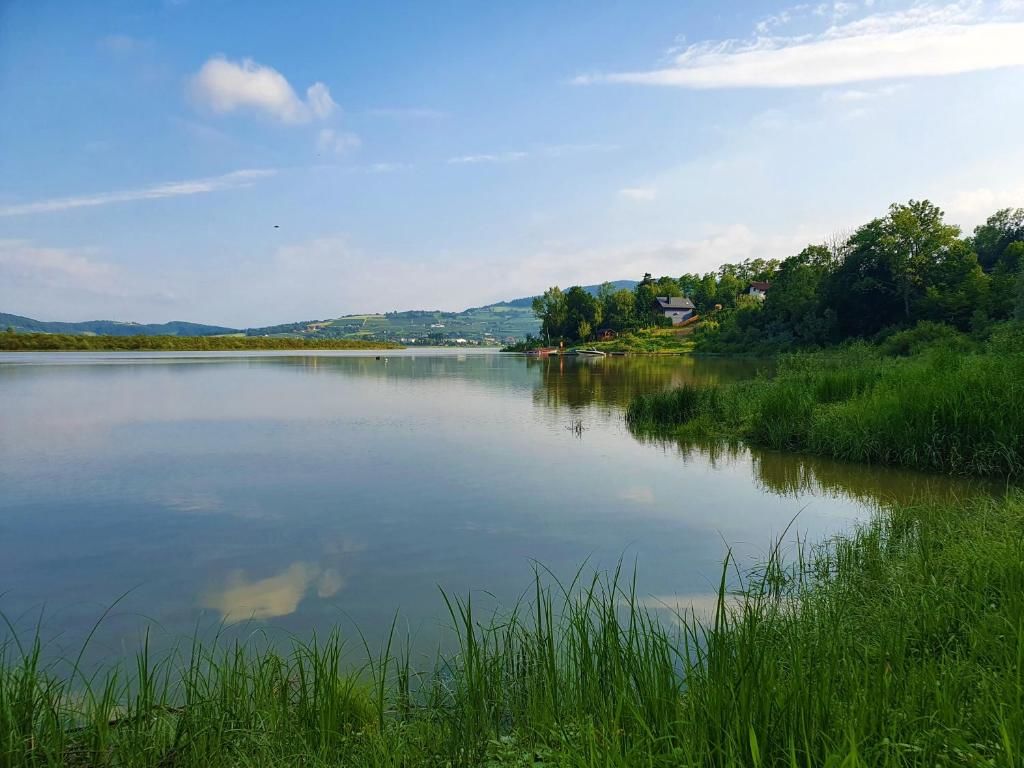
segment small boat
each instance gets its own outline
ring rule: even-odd
[[[577,353],[581,355],[597,356],[602,357],[606,356],[605,352],[592,348],[583,348],[577,350]]]

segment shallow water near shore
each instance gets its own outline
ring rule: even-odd
[[[705,606],[717,586],[723,559],[731,546],[741,563],[758,560],[792,521],[789,536],[817,542],[868,516],[880,500],[973,494],[975,487],[946,478],[725,446],[634,439],[624,424],[623,411],[631,396],[689,382],[723,382],[755,375],[761,362],[723,358],[643,357],[538,360],[486,351],[415,350],[384,353],[33,353],[0,355],[0,396],[4,405],[0,447],[0,609],[22,632],[40,618],[53,653],[75,653],[105,609],[123,596],[97,630],[89,656],[106,660],[134,650],[146,625],[166,642],[226,623],[302,636],[354,622],[373,639],[388,628],[397,610],[418,644],[434,648],[447,621],[438,588],[494,606],[511,603],[528,584],[534,562],[567,579],[584,563],[598,568],[637,563],[638,591],[651,606]]]

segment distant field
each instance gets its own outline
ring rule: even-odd
[[[113,336],[0,332],[0,350],[10,351],[205,351],[282,350],[304,350],[387,349],[400,348],[400,345],[378,341],[363,341],[344,339],[226,336]]]

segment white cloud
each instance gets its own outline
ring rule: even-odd
[[[529,153],[522,151],[510,151],[501,153],[493,153],[471,154],[452,157],[448,159],[448,163],[454,164],[498,163],[515,161],[527,158]]]
[[[629,187],[618,190],[620,196],[629,200],[641,202],[648,202],[657,199],[657,190],[652,187]]]
[[[618,246],[580,247],[567,244],[550,246],[520,260],[514,273],[528,278],[531,287],[520,285],[519,291],[537,290],[537,286],[587,284],[602,279],[615,279],[641,275],[645,273],[677,275],[687,272],[702,272],[716,269],[723,263],[740,261],[752,257],[779,258],[795,254],[810,242],[820,241],[826,233],[813,233],[801,230],[787,235],[759,234],[742,223],[718,228],[706,237],[698,239],[682,239],[626,243]],[[506,290],[516,286],[505,285]]]
[[[24,240],[0,240],[0,309],[49,320],[58,318],[80,320],[86,317],[117,318],[121,313],[141,311],[149,313],[166,309],[175,299],[162,281],[155,278],[142,278],[127,271],[119,265],[104,260],[96,248],[49,247]]]
[[[784,38],[758,37],[751,41],[728,40],[705,42],[689,46],[675,58],[672,66],[655,70],[580,76],[573,81],[579,84],[603,82],[672,86],[696,89],[737,88],[769,88],[834,85],[894,78],[927,77],[1024,66],[1024,22],[987,16],[981,3],[964,1],[942,5],[918,4],[904,11],[872,14],[842,25],[834,25],[818,35]],[[838,2],[827,10],[844,16],[853,8]]]
[[[193,100],[200,105],[221,114],[243,109],[258,111],[286,123],[304,123],[314,119],[325,119],[338,109],[326,85],[317,81],[306,90],[306,101],[300,99],[286,78],[272,67],[261,65],[247,58],[237,63],[223,57],[212,57],[205,62],[200,70],[191,80],[189,88]]]
[[[5,282],[17,280],[33,280],[38,287],[50,287],[68,284],[91,292],[110,293],[117,278],[117,270],[112,265],[94,260],[92,251],[37,246],[30,242],[21,240],[0,240],[0,272]]]
[[[65,197],[0,207],[0,217],[13,216],[60,211],[77,208],[98,206],[116,203],[158,199],[208,193],[217,191],[251,186],[258,179],[273,175],[277,171],[270,169],[250,169],[237,171],[219,176],[188,180],[162,183],[143,188],[99,193],[88,195]]]
[[[985,220],[988,216],[1000,209],[1009,207],[1014,208],[1024,206],[1024,184],[1013,187],[1004,187],[998,188],[984,187],[960,190],[949,196],[944,208],[949,221],[962,224],[966,229]]]
[[[327,128],[319,130],[316,146],[320,152],[328,152],[340,155],[347,154],[361,146],[361,141],[357,134]]]

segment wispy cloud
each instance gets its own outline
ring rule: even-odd
[[[657,199],[657,190],[652,187],[628,187],[619,190],[619,195],[624,198],[629,200],[641,202],[649,202]]]
[[[316,144],[317,149],[321,152],[328,152],[338,155],[348,154],[361,146],[361,140],[355,133],[337,130],[329,128],[324,128],[319,131]]]
[[[542,148],[538,153],[551,157],[561,157],[580,154],[591,153],[610,152],[619,149],[619,146],[615,144],[594,142],[592,143],[559,144],[549,145]]]
[[[499,153],[492,153],[470,154],[452,157],[448,159],[448,163],[453,164],[499,163],[511,162],[524,159],[528,157],[530,153],[523,151],[508,151]]]
[[[414,107],[383,107],[381,108],[371,108],[366,110],[366,114],[375,117],[394,118],[394,119],[433,120],[439,119],[447,117],[447,113],[437,109]]]
[[[78,208],[100,206],[108,204],[186,196],[251,186],[259,179],[275,175],[276,169],[246,169],[218,176],[189,180],[166,182],[142,188],[57,198],[0,207],[0,217],[54,212]]]
[[[329,117],[337,108],[326,85],[318,81],[306,89],[306,100],[301,99],[284,76],[272,67],[261,65],[247,58],[237,62],[219,56],[208,59],[189,83],[189,92],[194,102],[216,113],[223,114],[245,109],[260,112],[286,123],[303,123]]]
[[[1024,23],[1006,16],[1013,8],[996,15],[983,3],[966,1],[940,5],[918,4],[904,11],[871,14],[842,24],[835,23],[820,34],[797,37],[756,37],[751,40],[709,41],[689,46],[675,57],[671,66],[652,70],[580,76],[573,81],[578,84],[619,83],[671,86],[695,89],[746,88],[769,88],[834,85],[886,79],[937,76],[1024,66]],[[828,7],[835,19],[851,13],[852,6],[837,3]]]
[[[379,162],[373,164],[368,167],[368,170],[373,173],[390,173],[409,169],[413,166],[407,163],[395,162]]]

